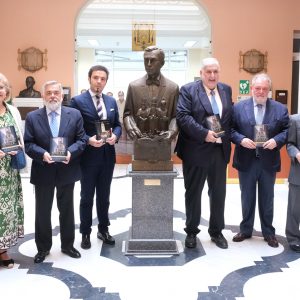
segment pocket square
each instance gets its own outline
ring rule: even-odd
[[[114,111],[114,108],[111,108],[110,111]]]

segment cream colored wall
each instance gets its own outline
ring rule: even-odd
[[[208,49],[203,50],[197,49],[189,49],[188,54],[188,69],[187,76],[188,82],[194,81],[194,78],[200,76],[200,72],[199,68],[201,64],[202,59],[206,57],[210,56],[209,51]]]
[[[95,54],[94,56],[95,51],[93,49],[85,48],[79,48],[77,54],[77,62],[78,62],[77,66],[78,70],[77,75],[78,75],[77,82],[78,82],[77,87],[78,85],[77,91],[77,95],[81,90],[82,89],[87,89],[89,88],[88,75],[88,70],[89,70],[91,66],[95,64]]]
[[[232,0],[222,1],[198,0],[206,9],[212,23],[212,55],[218,58],[222,67],[221,79],[233,86],[233,95],[236,99],[238,92],[238,84],[240,79],[248,79],[252,76],[243,71],[239,71],[239,51],[246,51],[254,48],[263,52],[268,51],[268,73],[272,76],[274,89],[288,89],[290,98],[291,84],[293,30],[300,29],[300,4],[298,0],[283,1],[279,0],[262,0],[242,1]],[[25,1],[4,1],[1,5],[1,12],[0,25],[2,29],[2,40],[0,48],[0,71],[6,75],[12,83],[14,95],[24,88],[25,77],[32,74],[23,70],[18,71],[17,64],[17,53],[18,47],[22,50],[34,46],[42,50],[46,48],[48,52],[48,71],[41,70],[33,74],[37,82],[36,87],[40,88],[44,81],[50,79],[56,79],[60,81],[66,86],[71,86],[74,95],[75,58],[74,53],[75,21],[81,7],[85,5],[87,1],[83,0],[74,0],[70,1],[62,0],[29,0]]]

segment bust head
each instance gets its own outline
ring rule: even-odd
[[[29,75],[26,79],[25,84],[26,82],[26,86],[29,90],[29,88],[33,88],[34,84],[35,84],[35,80],[34,77],[30,76]]]
[[[144,54],[144,63],[145,69],[147,73],[149,78],[155,78],[159,76],[160,72],[160,70],[163,66],[165,62],[165,55],[162,49],[159,48],[155,46],[150,46],[145,49]]]

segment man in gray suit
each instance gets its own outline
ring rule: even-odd
[[[300,232],[299,228],[300,218],[300,203],[299,199],[300,195],[300,114],[290,116],[290,120],[288,136],[287,150],[289,155],[291,159],[291,166],[288,180],[289,182],[288,209],[287,207],[286,235],[290,248],[296,252],[300,252]]]

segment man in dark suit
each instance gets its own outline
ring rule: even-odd
[[[274,247],[278,247],[278,242],[275,236],[275,229],[272,225],[273,217],[274,186],[276,177],[276,172],[280,171],[281,162],[280,157],[280,148],[286,143],[288,128],[289,117],[287,107],[267,97],[271,87],[271,78],[266,74],[258,74],[253,77],[251,89],[252,93],[252,97],[235,104],[233,114],[232,141],[236,145],[233,160],[233,167],[237,169],[239,177],[241,193],[242,215],[243,219],[240,225],[240,232],[233,237],[233,242],[240,242],[252,236],[254,222],[256,201],[256,187],[258,184],[258,205],[261,224],[262,234],[269,246]],[[265,141],[255,141],[255,132],[260,131],[259,128],[265,130]]]
[[[104,66],[96,65],[89,70],[88,77],[91,89],[71,99],[70,105],[80,111],[84,121],[84,128],[89,139],[88,144],[82,156],[81,163],[82,176],[81,183],[80,218],[80,231],[82,235],[81,247],[88,250],[91,246],[90,237],[92,222],[93,199],[96,189],[96,206],[98,221],[98,230],[97,237],[107,244],[114,245],[116,240],[109,234],[108,227],[110,224],[108,215],[110,200],[110,189],[116,157],[114,144],[119,140],[122,131],[116,101],[113,97],[106,95],[102,92],[107,82],[109,74],[108,70]],[[105,140],[101,139],[97,139],[97,133],[95,123],[102,120],[108,120],[111,128],[111,136]]]
[[[73,202],[73,192],[75,182],[79,180],[81,175],[79,161],[79,157],[82,153],[86,145],[87,141],[83,126],[83,121],[79,112],[75,109],[61,106],[63,98],[63,92],[62,85],[55,81],[49,81],[44,84],[42,91],[45,107],[28,113],[25,124],[25,132],[24,139],[26,152],[32,159],[31,177],[30,181],[35,187],[36,208],[35,221],[35,240],[38,251],[34,259],[35,263],[41,263],[49,253],[52,243],[51,211],[52,207],[55,188],[59,213],[59,218],[61,237],[61,248],[62,252],[74,258],[81,258],[80,254],[73,246],[75,235],[74,213]],[[62,137],[66,138],[67,155],[64,161],[60,162],[56,162],[51,155],[51,140],[56,137]]]
[[[286,229],[285,229],[287,240],[291,249],[296,252],[300,252],[300,232],[299,228],[300,222],[300,203],[299,199],[300,195],[300,114],[290,115],[290,121],[288,133],[287,148],[288,153],[291,159],[291,164],[290,171],[288,179],[289,183],[289,187],[288,204],[286,222]]]
[[[219,247],[224,249],[228,248],[227,242],[222,233],[225,225],[224,218],[224,213],[226,189],[226,168],[230,158],[231,149],[230,140],[230,131],[232,112],[232,94],[231,87],[225,84],[218,82],[220,69],[219,62],[214,58],[207,58],[203,60],[203,64],[200,74],[202,79],[185,85],[180,90],[176,117],[179,129],[178,141],[175,150],[178,156],[183,162],[183,168],[184,182],[186,191],[185,195],[186,215],[186,226],[185,230],[187,234],[185,241],[185,246],[189,248],[196,248],[196,235],[201,231],[197,228],[200,224],[201,214],[201,196],[206,179],[208,184],[208,192],[210,203],[210,218],[208,231],[212,240]],[[220,117],[220,125],[224,131],[221,137],[208,127],[207,117]]]

